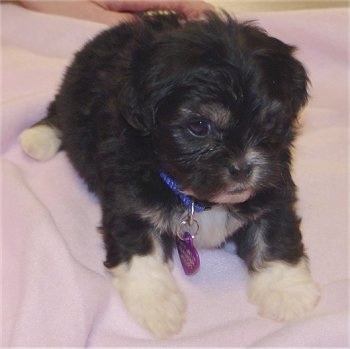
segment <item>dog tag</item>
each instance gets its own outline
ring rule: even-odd
[[[176,242],[181,263],[183,267],[184,271],[186,275],[192,275],[196,273],[199,269],[200,265],[200,260],[198,252],[193,243],[193,239],[192,235],[188,232],[184,232],[176,237]]]
[[[199,269],[200,265],[200,259],[198,251],[194,245],[193,240],[196,236],[199,230],[198,222],[194,218],[194,214],[195,210],[194,201],[192,201],[191,205],[188,210],[188,213],[186,219],[182,220],[178,228],[176,239],[176,243],[179,255],[180,260],[186,275],[192,275],[196,273]]]

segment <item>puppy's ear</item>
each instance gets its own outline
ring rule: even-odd
[[[154,125],[153,114],[152,108],[151,108],[140,101],[141,97],[137,95],[136,89],[130,81],[127,81],[123,86],[119,95],[117,104],[118,106],[118,111],[125,121],[133,128],[139,131],[144,135],[146,135],[150,133]]]
[[[295,49],[294,47],[287,45],[276,39],[270,38],[272,44],[270,48],[256,53],[256,61],[261,68],[262,74],[259,84],[263,85],[269,99],[279,101],[287,110],[289,115],[296,116],[302,107],[304,107],[308,100],[308,91],[309,79],[306,71],[302,64],[293,56]]]

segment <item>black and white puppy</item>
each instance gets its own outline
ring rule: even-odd
[[[60,148],[66,151],[73,165],[92,191],[98,195],[102,206],[102,228],[107,255],[105,264],[113,276],[114,283],[129,312],[143,325],[160,338],[177,333],[184,321],[185,301],[173,278],[170,265],[174,246],[178,242],[186,272],[199,265],[195,248],[216,248],[232,238],[236,244],[238,255],[245,261],[250,273],[249,299],[258,306],[261,315],[278,320],[296,319],[313,309],[319,297],[319,289],[311,277],[299,227],[300,220],[295,211],[296,189],[290,174],[292,143],[296,134],[297,114],[307,101],[308,77],[301,63],[293,57],[294,48],[269,35],[251,22],[241,23],[226,14],[208,13],[204,20],[186,23],[176,14],[144,16],[134,23],[123,24],[103,32],[77,53],[44,120],[22,133],[20,141],[25,152],[39,160],[50,159]]]

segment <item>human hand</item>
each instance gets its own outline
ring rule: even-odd
[[[54,1],[19,0],[18,3],[28,9],[40,12],[88,20],[103,23],[109,25],[114,25],[124,21],[133,21],[137,12],[152,10],[152,11],[161,10],[175,11],[183,14],[188,19],[195,19],[200,17],[205,11],[214,10],[214,6],[202,1],[148,0],[106,0]]]

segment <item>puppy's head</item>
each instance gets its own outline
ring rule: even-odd
[[[133,94],[134,108],[127,118],[130,124],[149,135],[152,139],[158,166],[176,180],[183,192],[201,200],[217,203],[237,203],[246,201],[258,191],[280,186],[283,181],[284,174],[289,173],[290,146],[295,134],[296,116],[307,100],[307,75],[302,65],[292,56],[293,48],[270,36],[250,23],[239,23],[227,16],[209,15],[205,21],[187,23],[177,28],[157,35],[142,54],[142,62],[137,69],[138,77],[127,92]]]

